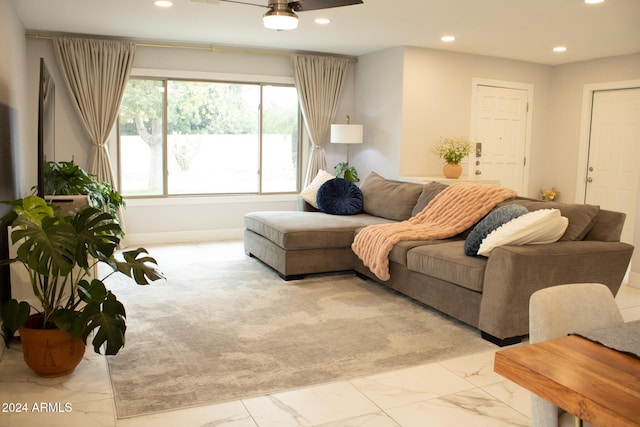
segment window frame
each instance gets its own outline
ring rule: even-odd
[[[128,199],[177,199],[223,197],[239,198],[261,196],[259,197],[295,195],[299,193],[301,188],[304,170],[303,163],[305,145],[303,116],[299,103],[297,107],[298,123],[297,176],[295,189],[291,191],[273,192],[263,192],[262,168],[263,152],[263,108],[263,86],[295,87],[294,77],[244,74],[149,69],[133,68],[129,78],[136,79],[158,80],[163,82],[164,89],[163,94],[163,152],[162,159],[163,175],[162,179],[163,185],[162,194],[146,195],[124,195]],[[197,193],[169,194],[168,171],[168,143],[167,102],[168,98],[167,87],[170,80],[179,81],[212,83],[256,85],[260,87],[259,133],[258,137],[259,143],[258,188],[257,192],[227,193]],[[119,117],[114,129],[115,129],[115,138],[117,165],[118,189],[122,191],[121,145]]]

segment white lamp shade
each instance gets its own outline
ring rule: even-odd
[[[363,143],[363,125],[353,124],[331,124],[331,143],[350,144],[359,144]]]

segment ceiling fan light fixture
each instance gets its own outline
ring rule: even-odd
[[[276,3],[271,5],[269,10],[264,14],[263,19],[264,26],[267,28],[277,30],[292,30],[297,28],[298,24],[298,17],[286,3]]]

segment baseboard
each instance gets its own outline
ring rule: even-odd
[[[629,274],[628,286],[638,289],[640,289],[640,273],[631,271]]]
[[[142,233],[127,233],[123,242],[123,247],[135,247],[143,245],[165,244],[172,243],[209,242],[210,241],[241,240],[244,233],[244,229],[217,229],[215,230],[204,230],[176,232]]]

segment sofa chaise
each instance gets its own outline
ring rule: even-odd
[[[557,209],[568,221],[567,229],[557,242],[543,244],[499,245],[486,256],[470,256],[465,253],[465,244],[473,228],[447,239],[404,241],[395,244],[389,255],[390,280],[380,280],[351,250],[355,234],[368,225],[403,221],[418,214],[446,185],[435,182],[420,184],[389,180],[372,172],[361,185],[363,212],[353,215],[334,215],[322,212],[301,198],[298,211],[276,211],[254,212],[245,215],[244,249],[247,255],[257,258],[274,269],[285,280],[300,279],[309,274],[352,271],[362,278],[375,280],[419,302],[438,310],[478,329],[484,338],[499,345],[507,345],[519,342],[528,334],[528,298],[537,290],[559,284],[583,282],[604,283],[616,296],[630,261],[634,246],[619,241],[626,214],[601,209],[597,206],[542,201],[518,197],[503,201],[496,208],[511,204],[521,205],[531,212],[543,209]]]

